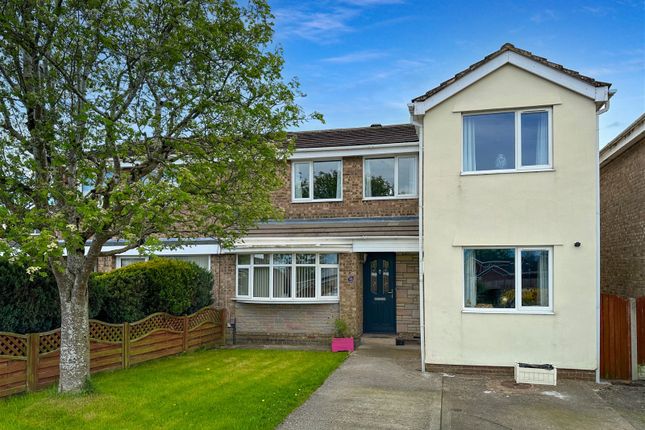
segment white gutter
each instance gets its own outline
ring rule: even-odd
[[[426,355],[425,344],[425,311],[424,266],[424,229],[423,216],[424,212],[423,185],[424,157],[424,148],[423,144],[424,140],[423,119],[420,122],[415,119],[413,104],[409,105],[412,123],[419,128],[419,144],[418,195],[419,235],[418,244],[419,274],[419,298],[420,322],[419,326],[420,330],[420,350],[421,370],[422,374],[426,373],[425,359]]]
[[[328,147],[303,148],[295,150],[293,154],[289,157],[289,160],[307,160],[320,158],[360,156],[367,156],[384,155],[406,153],[416,153],[418,149],[418,142],[404,142],[403,143],[375,144]]]

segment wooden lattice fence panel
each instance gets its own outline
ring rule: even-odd
[[[39,338],[39,354],[46,354],[50,352],[56,351],[60,349],[60,329],[56,329],[48,332],[38,334]]]
[[[27,354],[27,335],[22,335],[11,333],[0,333],[0,356],[20,357],[24,356],[25,358]]]
[[[89,327],[90,351],[90,373],[113,369],[126,368],[133,364],[179,353],[191,349],[204,346],[213,346],[225,342],[226,310],[210,308],[200,310],[190,316],[178,317],[163,313],[156,313],[134,323],[112,324],[91,319]],[[59,376],[60,346],[60,328],[47,332],[24,335],[12,333],[0,333],[0,397],[26,391],[36,390],[56,383]]]
[[[134,341],[142,338],[158,330],[166,330],[173,331],[178,333],[182,332],[181,317],[175,317],[165,313],[155,313],[139,321],[130,324],[130,335],[129,340]]]
[[[0,397],[6,396],[26,391],[27,389],[26,379],[27,363],[26,359],[17,359],[14,357],[10,358],[4,357],[0,357]]]
[[[59,369],[60,349],[39,356],[38,360],[37,373],[36,372],[37,377],[36,386],[39,388],[43,388],[56,383],[59,377]]]
[[[192,330],[207,322],[210,322],[214,324],[219,324],[219,313],[214,309],[210,308],[206,308],[199,311],[188,317],[188,329]]]
[[[111,324],[96,320],[90,320],[89,335],[90,341],[93,341],[109,343],[121,343],[123,340],[124,324]]]

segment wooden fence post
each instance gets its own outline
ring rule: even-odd
[[[37,387],[38,379],[39,345],[39,333],[29,333],[27,340],[27,391],[35,391]]]
[[[129,360],[130,338],[130,326],[128,322],[123,323],[123,329],[122,352],[122,368],[129,368]]]
[[[182,348],[184,352],[187,351],[188,347],[188,316],[183,316],[182,319],[183,329],[182,334],[183,332],[182,344]]]
[[[221,321],[220,320],[221,326],[221,341],[223,345],[226,345],[226,341],[227,321],[227,310],[226,308],[222,308],[220,317]]]

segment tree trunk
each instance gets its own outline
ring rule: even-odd
[[[83,285],[81,289],[77,283],[72,281],[65,289],[67,294],[61,292],[61,333],[60,366],[59,392],[79,392],[84,388],[90,373],[89,329],[87,285]]]

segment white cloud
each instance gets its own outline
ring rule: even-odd
[[[557,13],[553,10],[549,9],[544,10],[533,15],[533,16],[529,19],[535,23],[540,24],[544,22],[553,21],[558,19],[558,17]]]
[[[339,8],[324,12],[312,11],[301,9],[280,9],[273,11],[278,29],[278,34],[284,37],[295,36],[316,42],[325,43],[336,41],[340,35],[353,31],[352,27],[349,23],[350,19],[356,16],[358,12],[354,10],[345,8]]]
[[[582,11],[589,14],[599,17],[605,16],[609,14],[611,12],[613,12],[613,9],[608,7],[602,6],[596,6],[588,5],[582,7]]]
[[[298,7],[280,8],[273,11],[276,20],[277,36],[282,38],[287,37],[298,37],[322,44],[337,42],[343,35],[357,30],[352,20],[359,17],[368,8],[402,3],[406,0],[332,0],[318,3],[314,2],[308,3],[303,1]],[[388,20],[372,23],[371,26],[399,22],[408,17],[397,17],[396,21]]]
[[[330,57],[320,60],[327,63],[344,64],[369,61],[382,58],[386,56],[385,52],[373,51],[359,51],[338,56]]]

